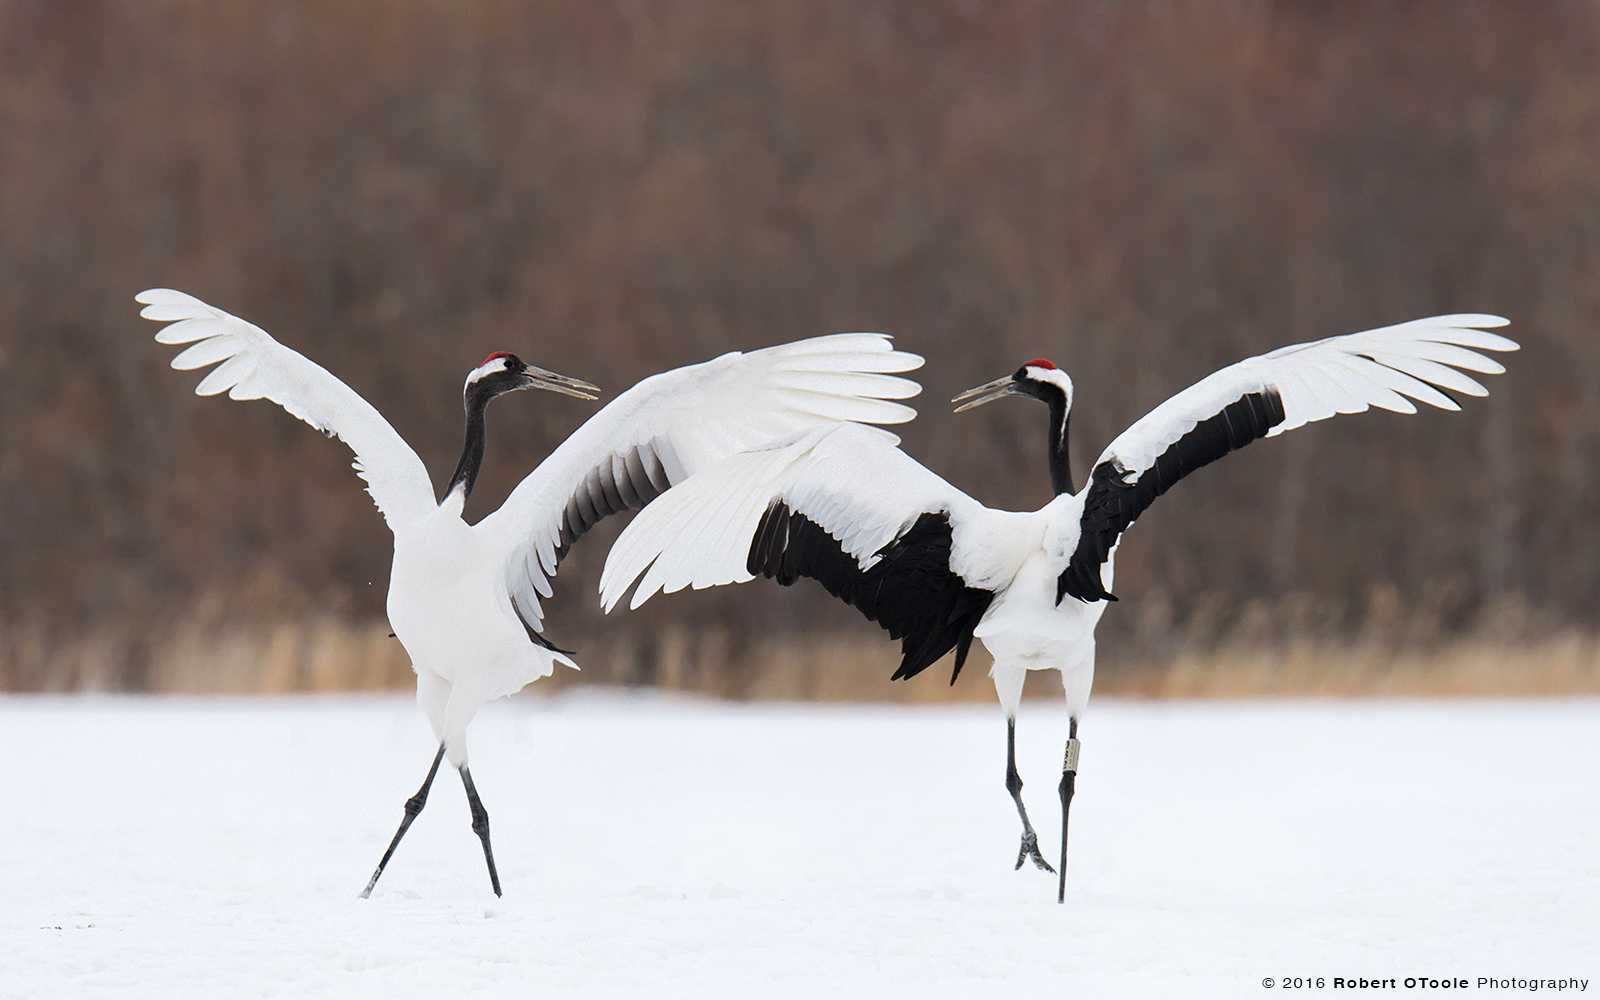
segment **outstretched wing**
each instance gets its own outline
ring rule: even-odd
[[[918,355],[893,350],[887,336],[856,333],[824,336],[744,353],[733,352],[711,361],[650,376],[616,398],[566,440],[518,486],[500,509],[480,522],[496,536],[510,539],[506,567],[508,592],[524,622],[536,629],[543,618],[539,598],[551,595],[550,579],[572,543],[607,515],[641,508],[673,485],[730,454],[843,421],[892,424],[912,419],[916,411],[898,402],[921,391],[918,383],[889,373],[912,371],[923,363]]]
[[[786,585],[809,576],[902,642],[903,658],[894,678],[913,676],[955,648],[954,680],[966,658],[973,632],[1008,573],[995,552],[985,553],[994,569],[987,573],[962,543],[974,524],[1005,514],[990,511],[900,451],[891,436],[877,429],[848,424],[811,433],[789,442],[733,456],[679,484],[632,521],[611,549],[601,580],[602,604],[608,612],[638,579],[630,605],[636,608],[657,592],[744,582],[760,574]]]
[[[1508,321],[1493,315],[1459,314],[1421,319],[1393,326],[1283,348],[1225,367],[1167,400],[1117,437],[1096,462],[1087,487],[1077,546],[1058,581],[1057,602],[1068,594],[1083,601],[1115,600],[1102,583],[1101,570],[1124,530],[1157,498],[1184,476],[1255,440],[1341,413],[1357,413],[1374,406],[1402,413],[1416,413],[1412,399],[1453,411],[1460,406],[1440,389],[1473,396],[1487,396],[1487,389],[1462,371],[1501,374],[1503,365],[1477,352],[1518,350],[1516,342],[1481,329],[1502,326]]]
[[[354,468],[367,483],[367,489],[393,532],[437,508],[433,487],[422,461],[375,408],[325,369],[277,341],[260,328],[185,293],[169,289],[150,289],[137,294],[136,301],[144,304],[141,317],[170,324],[157,332],[154,339],[163,344],[191,344],[170,362],[174,369],[186,370],[218,365],[199,382],[196,393],[205,396],[227,391],[231,399],[267,399],[326,434],[343,440],[355,454]]]

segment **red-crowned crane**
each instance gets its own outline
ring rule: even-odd
[[[1068,461],[1068,425],[1074,389],[1066,373],[1042,358],[956,397],[960,411],[1010,395],[1034,396],[1048,405],[1048,464],[1056,498],[1036,512],[988,509],[906,455],[877,428],[844,425],[803,432],[787,443],[738,454],[677,485],[631,523],[612,548],[601,581],[602,603],[609,612],[637,579],[630,607],[637,607],[656,592],[743,582],[763,575],[785,585],[809,576],[903,642],[896,679],[912,677],[954,649],[953,683],[976,636],[995,658],[991,674],[1008,724],[1006,783],[1024,827],[1016,867],[1031,858],[1040,869],[1058,871],[1058,900],[1064,900],[1068,817],[1079,759],[1078,722],[1090,694],[1095,656],[1094,629],[1111,595],[1113,554],[1123,531],[1180,478],[1253,441],[1332,416],[1376,407],[1414,414],[1413,399],[1446,409],[1460,409],[1441,389],[1481,397],[1487,390],[1460,370],[1498,374],[1504,367],[1477,351],[1515,351],[1515,342],[1482,329],[1506,324],[1496,315],[1448,315],[1283,348],[1221,369],[1163,403],[1116,438],[1095,463],[1085,488],[1075,493]],[[1015,760],[1015,719],[1027,670],[1059,670],[1070,716],[1061,784],[1062,832],[1058,870],[1042,857],[1023,802]]]
[[[138,294],[146,319],[171,323],[155,335],[162,344],[192,344],[171,361],[175,369],[216,366],[196,387],[200,396],[226,392],[234,399],[265,398],[353,449],[356,469],[395,537],[386,613],[418,676],[418,700],[440,745],[422,787],[405,804],[403,820],[361,896],[368,896],[410,824],[423,807],[441,759],[447,758],[461,776],[496,896],[501,893],[485,812],[468,769],[466,729],[480,706],[552,673],[555,663],[577,666],[542,634],[541,597],[549,597],[557,565],[576,539],[609,514],[641,508],[671,486],[729,454],[844,419],[894,424],[912,418],[914,410],[893,400],[912,397],[921,387],[893,374],[920,367],[921,357],[892,349],[888,338],[874,334],[836,334],[719,358],[644,379],[589,419],[520,483],[497,511],[470,525],[461,516],[485,453],[485,408],[499,394],[540,387],[592,400],[593,385],[526,365],[513,354],[496,352],[468,374],[464,389],[466,444],[440,501],[423,463],[378,411],[333,375],[253,325],[182,292],[157,288]]]

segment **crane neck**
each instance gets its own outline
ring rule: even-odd
[[[1069,461],[1068,430],[1070,412],[1064,394],[1051,394],[1046,401],[1049,408],[1049,422],[1048,457],[1052,487],[1056,495],[1075,493]]]
[[[469,386],[464,398],[466,424],[464,446],[456,469],[445,494],[447,500],[459,490],[461,494],[460,501],[463,507],[472,490],[479,472],[485,452],[486,425],[485,412],[488,403],[497,393],[484,391],[478,386]]]

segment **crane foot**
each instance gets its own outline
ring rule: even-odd
[[[1031,859],[1038,869],[1053,873],[1057,871],[1043,858],[1039,849],[1036,832],[1029,830],[1022,835],[1020,848],[1015,865],[1013,870],[1018,870],[1023,866],[1024,862]]]

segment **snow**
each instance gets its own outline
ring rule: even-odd
[[[1408,977],[1579,977],[1600,991],[1600,701],[1097,703],[1085,719],[1067,904],[1057,906],[1053,876],[1013,869],[1019,824],[1003,787],[1004,723],[995,706],[865,707],[714,703],[653,695],[578,691],[492,703],[470,730],[473,776],[489,810],[505,898],[494,899],[458,781],[447,769],[369,901],[357,898],[435,749],[413,701],[396,695],[236,699],[8,696],[0,704],[0,997],[407,996],[608,997],[1187,997],[1264,995],[1263,977],[1324,976],[1380,978]],[[1057,703],[1026,702],[1018,722],[1019,764],[1042,843],[1059,836],[1055,789],[1067,719]]]

